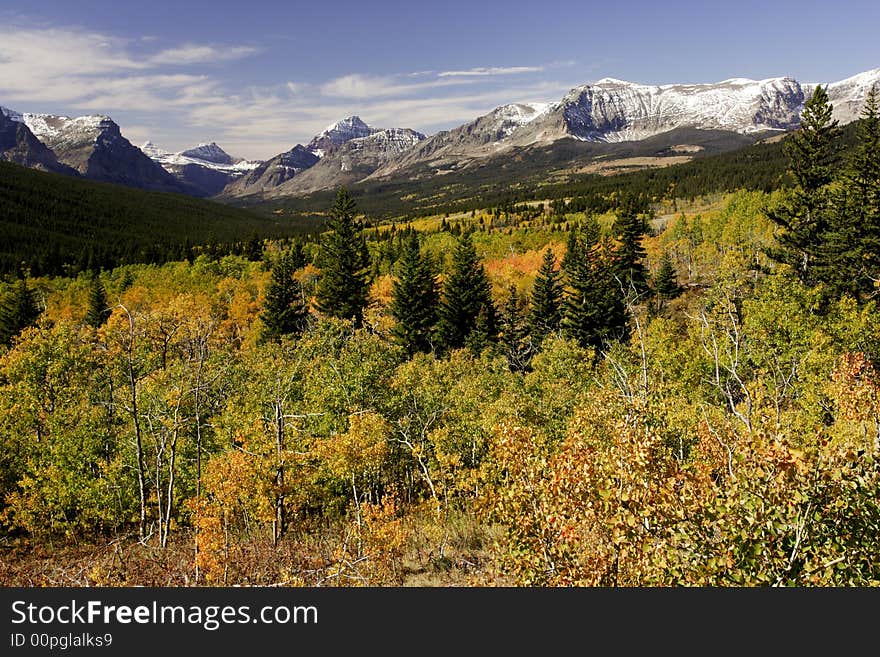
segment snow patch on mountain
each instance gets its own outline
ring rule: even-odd
[[[334,144],[339,145],[352,139],[365,137],[379,130],[368,125],[358,116],[350,116],[328,126],[318,137],[328,137]]]
[[[23,113],[23,121],[36,136],[42,141],[56,142],[60,141],[73,143],[91,139],[95,141],[106,131],[113,131],[115,125],[110,117],[105,115],[89,115],[72,118],[62,115]]]
[[[521,127],[528,124],[546,114],[553,105],[550,103],[515,103],[502,106],[493,111],[492,115],[492,119],[497,122],[497,130],[503,137],[507,137],[516,130]]]

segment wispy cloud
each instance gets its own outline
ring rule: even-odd
[[[189,44],[181,47],[164,50],[148,58],[147,63],[154,66],[169,65],[187,65],[203,63],[218,63],[236,60],[253,55],[259,51],[255,47],[237,46],[223,48],[201,45]]]
[[[479,67],[465,70],[449,71],[440,72],[437,77],[481,77],[543,72],[546,68],[542,66],[515,66],[513,67]]]
[[[407,74],[399,76],[373,76],[357,74],[349,74],[329,81],[319,88],[322,95],[332,97],[363,99],[392,96],[404,96],[427,90],[469,83],[465,80],[448,80],[438,79],[416,82],[407,81],[414,78],[423,78],[426,74],[414,76]]]

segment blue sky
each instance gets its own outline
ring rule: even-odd
[[[830,82],[880,66],[880,1],[769,1],[588,2],[544,0],[409,2],[315,2],[253,0],[197,2],[157,0],[136,3],[102,0],[45,0],[29,4],[0,0],[0,104],[17,110],[68,114],[103,113],[111,115],[135,144],[148,139],[169,150],[179,150],[203,141],[216,141],[234,155],[265,159],[309,138],[331,122],[354,113],[377,127],[410,127],[428,133],[458,125],[507,102],[553,102],[574,86],[609,76],[643,83],[712,82],[732,77],[762,78],[789,75],[806,82]]]

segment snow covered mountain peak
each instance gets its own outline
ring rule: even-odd
[[[876,68],[871,70],[862,72],[848,78],[828,84],[829,87],[844,88],[842,87],[853,88],[862,88],[867,92],[872,86],[876,85],[880,88],[880,68]]]
[[[216,164],[233,165],[235,162],[232,157],[213,141],[209,143],[200,143],[195,147],[181,152],[180,155]]]
[[[611,77],[605,77],[595,82],[595,86],[640,86],[636,83],[627,81]]]
[[[329,125],[319,136],[327,136],[333,138],[343,138],[349,135],[357,133],[358,137],[366,136],[376,130],[368,126],[358,115],[353,115]]]
[[[312,139],[306,147],[309,150],[319,157],[323,157],[326,152],[349,141],[369,136],[380,131],[368,125],[358,116],[352,115],[330,125]]]
[[[547,103],[514,103],[501,106],[482,119],[485,124],[481,129],[495,131],[494,141],[505,138],[521,127],[530,123],[541,117],[553,108],[555,104]]]

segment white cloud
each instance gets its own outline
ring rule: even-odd
[[[546,68],[542,66],[519,66],[515,67],[479,67],[465,70],[451,71],[440,72],[437,77],[481,77],[541,72]]]
[[[358,74],[349,74],[329,81],[320,87],[321,94],[325,96],[342,98],[363,99],[392,96],[404,96],[426,90],[471,83],[471,80],[443,80],[437,79],[421,82],[408,82],[409,75],[401,76],[373,76]]]
[[[67,100],[74,94],[67,83],[71,78],[77,79],[89,76],[122,74],[143,69],[144,65],[125,52],[123,41],[99,34],[74,30],[42,29],[17,29],[11,26],[0,26],[0,90],[5,96],[26,97],[33,94],[40,98],[52,92],[57,84],[61,100]]]
[[[134,54],[128,41],[107,35],[74,28],[24,28],[4,24],[0,29],[0,94],[7,103],[22,101],[30,103],[63,103],[75,108],[91,108],[103,111],[118,109],[134,110],[156,108],[158,102],[174,105],[198,103],[212,85],[205,76],[164,73],[161,69],[169,66],[229,61],[254,54],[256,49],[244,46],[219,47],[189,44],[141,56]]]
[[[181,47],[164,50],[148,58],[147,62],[152,66],[171,65],[188,65],[200,63],[217,63],[236,60],[256,54],[258,50],[252,47],[240,46],[221,48],[210,46],[190,44]]]

